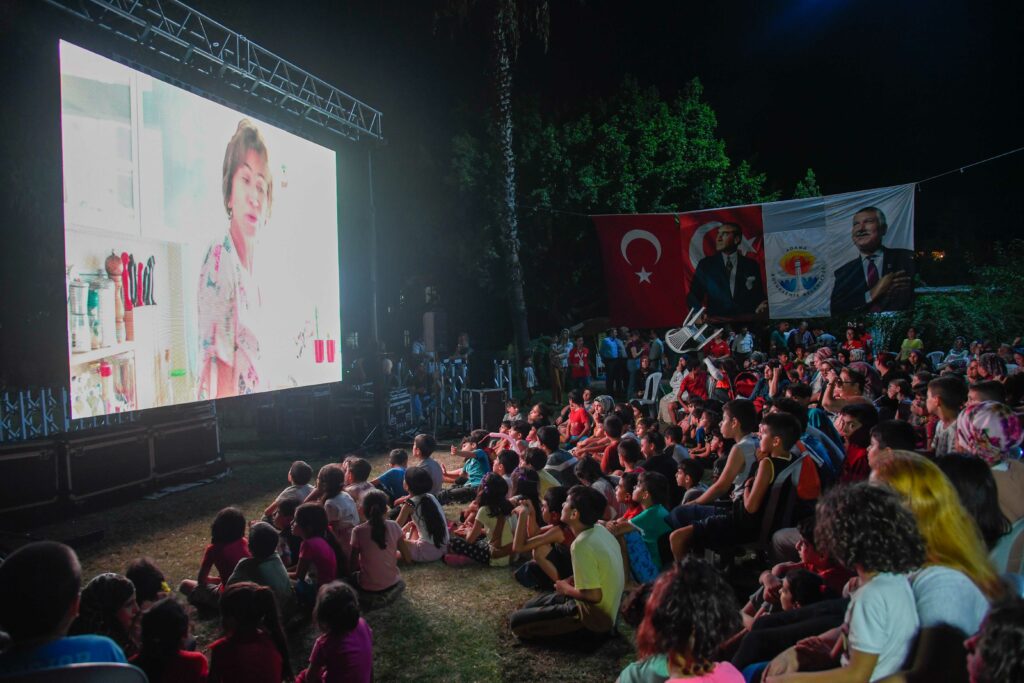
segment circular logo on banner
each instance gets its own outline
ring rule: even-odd
[[[788,249],[774,265],[768,277],[777,291],[789,297],[798,298],[808,295],[818,290],[826,280],[828,271],[825,260],[812,252],[807,247],[799,246]]]

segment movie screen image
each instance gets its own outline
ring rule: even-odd
[[[332,150],[66,42],[60,42],[61,105],[68,337],[72,418],[80,418],[337,381],[341,376],[336,154]]]

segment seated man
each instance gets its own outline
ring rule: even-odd
[[[73,550],[65,545],[53,542],[37,542],[18,548],[0,567],[0,628],[8,633],[13,642],[0,657],[0,678],[75,663],[125,663],[126,659],[120,647],[111,638],[95,635],[65,636],[79,611],[81,579],[81,567]]]
[[[532,599],[511,615],[510,626],[515,635],[523,639],[534,639],[573,633],[587,634],[597,637],[606,637],[613,631],[618,613],[624,586],[624,569],[618,542],[607,529],[596,525],[606,507],[606,499],[599,491],[578,484],[571,489],[562,510],[562,521],[576,537],[570,548],[573,577],[555,582],[555,593],[547,593]]]

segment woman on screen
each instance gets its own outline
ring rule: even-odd
[[[203,400],[251,393],[260,389],[260,344],[256,331],[260,314],[261,298],[253,267],[256,238],[269,216],[273,198],[273,187],[266,145],[259,131],[251,121],[243,118],[227,146],[223,163],[222,192],[229,224],[226,236],[208,249],[200,271],[198,306],[200,365],[198,399]]]

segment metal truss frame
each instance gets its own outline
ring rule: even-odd
[[[354,140],[366,138],[382,141],[382,113],[177,0],[45,0],[50,4],[136,45],[153,51],[205,77],[214,79],[239,92],[262,101],[330,132]]]

